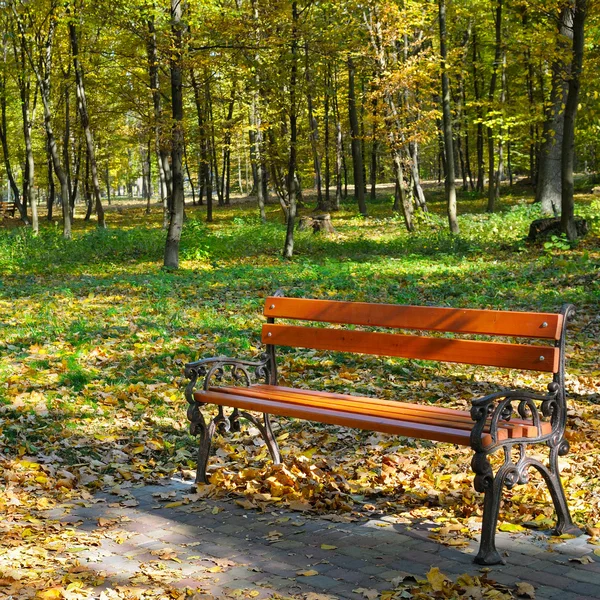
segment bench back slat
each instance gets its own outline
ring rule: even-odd
[[[555,347],[481,341],[395,334],[356,330],[333,329],[268,323],[262,327],[262,342],[266,344],[376,355],[501,367],[548,372],[559,372],[559,349]]]
[[[302,299],[272,296],[266,299],[264,313],[266,317],[369,326],[403,329],[442,331],[457,333],[523,337],[558,340],[561,334],[563,317],[561,314],[469,309],[457,309],[441,307],[427,307],[311,299]]]

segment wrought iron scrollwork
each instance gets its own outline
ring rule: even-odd
[[[264,353],[255,361],[236,359],[224,356],[209,358],[186,364],[185,376],[190,379],[185,389],[185,395],[188,405],[187,416],[190,422],[190,434],[199,436],[198,460],[196,482],[207,483],[206,470],[211,448],[212,437],[217,430],[221,433],[240,430],[239,418],[242,417],[254,424],[260,432],[275,463],[281,463],[280,451],[272,431],[269,415],[264,413],[262,422],[250,413],[234,408],[228,416],[223,406],[218,405],[218,414],[207,424],[200,409],[205,403],[196,400],[194,395],[199,379],[203,377],[201,389],[207,391],[211,387],[221,387],[228,378],[233,386],[249,386],[256,382],[263,381],[268,384],[273,378],[272,368],[273,360],[270,354]]]
[[[474,424],[471,435],[471,446],[475,452],[471,464],[475,474],[474,486],[477,491],[484,493],[484,509],[480,550],[474,561],[480,564],[495,564],[504,562],[495,547],[495,533],[503,487],[510,488],[528,482],[530,468],[538,470],[548,486],[557,514],[556,532],[579,532],[572,522],[559,474],[557,457],[568,453],[569,446],[564,437],[566,418],[566,406],[561,386],[554,380],[548,387],[548,394],[540,394],[522,390],[495,393],[472,402],[471,414]],[[503,424],[513,418],[525,420],[530,428],[534,426],[537,436],[500,438],[499,431]],[[527,447],[532,444],[544,444],[550,449],[548,466],[527,454]],[[494,475],[489,456],[501,450],[505,459]],[[542,426],[546,423],[550,423],[550,432]],[[489,432],[488,437],[484,437],[484,430]]]

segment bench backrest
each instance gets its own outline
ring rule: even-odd
[[[266,299],[264,314],[269,320],[262,328],[262,342],[268,345],[296,347],[471,364],[558,373],[561,367],[561,343],[564,327],[564,314],[426,307],[310,299],[302,299],[271,296]],[[283,319],[391,329],[429,331],[457,334],[528,338],[546,341],[546,345],[467,339],[381,332],[349,328],[330,328],[274,323],[279,318]]]

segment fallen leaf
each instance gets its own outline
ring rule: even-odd
[[[535,599],[535,588],[530,583],[524,582],[518,582],[515,591],[517,596],[531,599]]]
[[[307,577],[314,576],[319,574],[318,571],[314,570],[305,570],[296,572],[297,577],[298,576],[302,576]]]

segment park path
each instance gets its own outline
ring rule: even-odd
[[[551,545],[541,533],[498,533],[497,548],[506,555],[507,565],[483,569],[471,563],[476,544],[460,549],[446,547],[429,538],[432,522],[406,523],[392,516],[345,522],[342,515],[328,515],[324,518],[286,510],[259,511],[247,509],[231,498],[221,500],[203,499],[187,502],[186,497],[195,490],[191,484],[173,478],[162,485],[131,487],[118,496],[100,493],[93,501],[56,508],[48,513],[47,518],[71,521],[79,532],[108,531],[96,547],[87,548],[79,554],[81,566],[102,575],[94,592],[98,598],[111,598],[115,590],[169,587],[194,590],[194,598],[295,598],[321,600],[378,598],[377,591],[391,590],[410,574],[420,579],[434,566],[454,580],[461,574],[480,575],[487,571],[487,576],[513,592],[521,581],[534,586],[536,599],[581,600],[600,597],[600,557],[594,554],[586,536]]]

